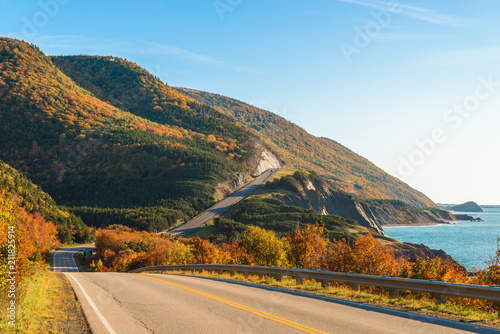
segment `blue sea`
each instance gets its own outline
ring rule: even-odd
[[[484,213],[463,213],[482,218],[485,222],[475,222],[463,221],[452,224],[444,224],[433,226],[397,227],[384,227],[384,230],[388,236],[403,242],[422,244],[434,249],[442,249],[469,270],[473,267],[480,269],[486,267],[485,261],[489,260],[495,255],[497,248],[497,239],[500,238],[500,208],[484,208]]]

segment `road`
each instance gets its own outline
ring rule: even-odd
[[[55,252],[53,258],[53,270],[64,272],[72,286],[94,334],[189,333],[263,333],[368,333],[372,334],[385,333],[500,333],[496,330],[460,323],[329,298],[250,284],[215,279],[176,275],[108,273],[92,273],[78,272],[78,268],[73,258],[76,253],[94,245],[87,245],[62,249]]]
[[[52,257],[52,270],[55,272],[78,272],[79,270],[74,258],[75,255],[82,250],[87,249],[93,249],[95,245],[88,244],[90,245],[84,245],[71,247],[60,249],[55,252]]]
[[[66,273],[68,278],[73,286],[94,334],[135,333],[173,333],[257,333],[261,334],[272,333],[368,333],[372,334],[385,333],[480,333],[499,333],[499,331],[476,326],[353,303],[349,302],[242,283],[178,275],[102,273]]]
[[[251,194],[258,188],[262,186],[277,169],[269,169],[256,178],[255,180],[243,187],[230,196],[221,201],[203,213],[186,223],[165,233],[172,235],[183,234],[201,228],[210,220],[221,213],[228,208]]]

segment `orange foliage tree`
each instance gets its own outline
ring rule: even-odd
[[[308,224],[305,231],[295,230],[292,235],[287,238],[289,246],[288,257],[290,263],[293,267],[309,269],[323,269],[327,253],[328,240],[325,237],[325,231],[323,227],[316,223],[316,227]]]

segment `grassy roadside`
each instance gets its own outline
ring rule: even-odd
[[[219,274],[206,272],[201,273],[189,271],[174,271],[164,272],[157,273],[170,274],[177,274],[206,277],[225,279],[280,288],[295,291],[303,292],[350,301],[408,312],[430,316],[455,321],[490,327],[500,329],[500,322],[496,312],[488,312],[461,306],[451,302],[439,305],[435,303],[433,299],[423,297],[418,299],[398,297],[399,298],[390,298],[388,293],[375,294],[363,291],[357,292],[346,286],[341,284],[332,284],[331,286],[323,288],[320,282],[304,279],[303,285],[297,285],[294,279],[284,276],[281,282],[276,280],[272,277],[265,277],[261,279],[256,275],[249,275],[246,279],[243,274],[237,274],[232,276],[228,273]]]
[[[15,327],[8,324],[3,316],[0,325],[0,333],[24,333],[28,334],[35,333],[91,333],[79,304],[69,283],[63,274],[50,272],[46,266],[42,267],[41,266],[34,269],[31,277],[23,279],[17,290],[16,309],[16,323]],[[0,299],[0,309],[6,309],[7,301],[4,291],[0,291],[3,295]]]

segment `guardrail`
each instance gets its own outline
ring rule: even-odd
[[[436,281],[409,279],[381,276],[376,276],[347,273],[330,272],[319,270],[312,270],[289,268],[270,267],[239,265],[201,264],[154,266],[137,269],[129,272],[134,273],[164,271],[184,271],[188,270],[201,272],[206,271],[212,272],[215,271],[219,273],[228,272],[232,275],[236,273],[243,273],[246,277],[250,274],[256,274],[260,276],[269,275],[280,281],[283,276],[289,276],[296,280],[297,285],[302,284],[304,278],[311,279],[321,282],[323,287],[328,286],[330,282],[341,282],[352,286],[354,290],[359,290],[360,285],[366,285],[380,287],[387,289],[393,298],[398,296],[400,290],[406,290],[419,291],[429,293],[436,299],[438,303],[446,303],[447,297],[448,296],[488,300],[493,306],[500,307],[500,288],[485,286],[451,283]]]

